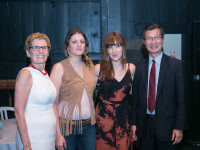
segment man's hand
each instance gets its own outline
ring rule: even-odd
[[[136,141],[137,139],[137,137],[135,133],[136,133],[136,126],[135,125],[131,127],[132,129],[133,137],[133,141]]]
[[[173,145],[176,144],[180,143],[183,137],[183,131],[181,130],[174,129],[172,135],[172,139],[170,140],[174,141],[173,144]]]

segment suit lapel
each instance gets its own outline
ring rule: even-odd
[[[147,95],[147,91],[148,79],[148,65],[149,59],[145,59],[144,63],[142,67],[143,67],[142,72],[142,77],[144,89],[145,94]]]
[[[167,56],[164,54],[163,54],[161,62],[160,70],[159,75],[158,83],[157,92],[156,99],[157,101],[157,96],[158,96],[161,90],[161,88],[165,79],[166,73],[166,72],[168,69],[169,65],[168,56]]]

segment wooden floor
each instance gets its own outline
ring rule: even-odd
[[[190,143],[186,143],[184,140],[181,144],[181,146],[180,150],[200,150],[200,142],[199,144],[197,143],[192,143],[194,144]],[[134,143],[133,148],[132,150],[141,150],[137,143]]]

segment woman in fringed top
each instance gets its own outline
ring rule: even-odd
[[[67,58],[59,62],[54,65],[50,76],[57,90],[57,96],[55,110],[57,119],[58,117],[60,122],[57,122],[56,137],[56,146],[58,150],[63,150],[67,148],[67,150],[76,150],[74,149],[83,150],[95,150],[96,141],[95,124],[95,112],[93,100],[93,92],[95,87],[94,66],[90,58],[86,55],[89,49],[89,45],[88,40],[85,34],[81,30],[77,29],[73,29],[68,32],[65,41],[65,54]]]

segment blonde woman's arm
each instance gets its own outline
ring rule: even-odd
[[[15,112],[15,116],[19,132],[23,145],[23,149],[26,150],[31,150],[31,145],[28,133],[26,120],[25,119],[24,112],[28,99],[28,95],[29,97],[30,90],[32,86],[32,77],[30,72],[26,69],[25,69],[21,71],[20,72],[16,80],[15,89],[15,100],[14,104]]]

